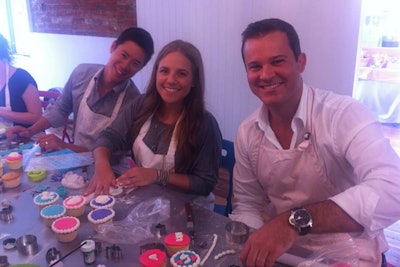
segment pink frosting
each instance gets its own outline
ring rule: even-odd
[[[6,160],[13,161],[20,160],[22,158],[22,154],[21,156],[20,154],[16,152],[13,152],[9,154],[6,158]]]
[[[157,267],[161,265],[166,259],[166,253],[158,249],[152,249],[145,251],[140,257],[140,262],[143,266],[148,267]]]
[[[166,245],[180,246],[184,246],[190,243],[190,237],[187,235],[181,232],[176,232],[168,234],[165,238],[164,241]]]
[[[66,216],[67,217],[62,217],[58,219],[55,220],[52,225],[52,229],[57,232],[64,233],[68,233],[74,231],[79,227],[80,223],[79,219],[78,219],[74,217]]]
[[[83,206],[85,202],[85,198],[82,196],[69,196],[63,201],[63,205],[67,208],[79,208]]]

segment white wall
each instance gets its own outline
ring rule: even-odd
[[[180,38],[192,42],[201,50],[205,64],[206,74],[207,105],[219,122],[224,138],[233,139],[238,125],[243,119],[259,106],[260,101],[249,91],[240,52],[241,40],[241,33],[249,23],[263,18],[276,17],[286,20],[294,25],[298,32],[303,50],[307,55],[308,61],[304,77],[305,81],[314,86],[331,90],[343,94],[351,95],[354,81],[359,25],[361,9],[361,0],[328,0],[324,1],[316,0],[218,0],[203,0],[199,1],[177,0],[162,1],[156,0],[137,0],[137,11],[139,24],[151,32],[155,38],[158,51],[161,46],[174,39]]]
[[[304,74],[305,81],[311,85],[351,96],[353,87],[357,50],[358,33],[362,0],[296,0],[174,0],[163,1],[155,0],[137,0],[138,25],[150,31],[155,41],[157,53],[164,44],[175,39],[184,39],[196,45],[202,53],[206,71],[206,95],[207,107],[217,118],[224,138],[233,140],[238,125],[248,115],[259,106],[260,102],[249,90],[240,53],[241,33],[250,22],[269,17],[283,18],[293,24],[299,33],[302,47],[308,58],[307,68]],[[64,85],[73,67],[82,62],[105,63],[108,58],[112,38],[107,38],[31,33],[32,44],[31,59],[28,68],[37,81],[41,90]],[[154,58],[147,67],[134,78],[139,88],[145,88]]]

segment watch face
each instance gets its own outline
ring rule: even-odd
[[[294,211],[293,218],[295,222],[295,224],[299,227],[305,227],[310,225],[311,218],[307,211],[303,210],[304,209],[301,209]]]

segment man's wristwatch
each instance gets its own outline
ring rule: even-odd
[[[311,216],[308,211],[304,208],[295,208],[291,210],[291,214],[289,218],[289,224],[298,230],[298,231],[301,236],[305,235],[310,232],[310,231],[312,227],[312,220]]]

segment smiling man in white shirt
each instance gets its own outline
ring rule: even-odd
[[[266,19],[250,24],[243,33],[242,54],[251,91],[262,101],[262,106],[240,125],[235,141],[234,196],[232,219],[244,222],[257,230],[250,236],[241,253],[241,259],[244,266],[272,266],[276,259],[295,244],[313,251],[326,250],[333,244],[353,240],[358,254],[359,266],[381,266],[382,254],[388,248],[382,230],[400,218],[400,160],[383,134],[379,124],[368,109],[354,99],[311,87],[304,83],[301,75],[306,65],[306,55],[301,52],[299,39],[295,30],[290,24],[279,19]],[[264,222],[263,213],[267,204],[270,220]]]

